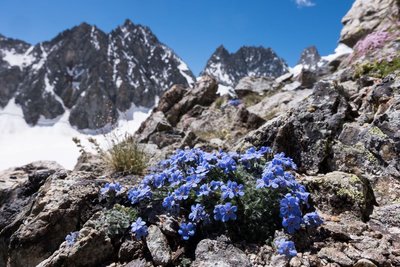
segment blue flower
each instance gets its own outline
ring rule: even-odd
[[[264,154],[273,152],[272,151],[272,149],[268,147],[263,146],[259,149],[259,153]]]
[[[211,190],[208,184],[205,184],[201,185],[197,193],[197,196],[208,196],[210,194]]]
[[[210,163],[211,162],[216,162],[218,158],[216,154],[214,153],[209,153],[205,152],[204,154],[203,152],[202,158],[206,161]]]
[[[171,169],[166,171],[168,177],[168,181],[172,187],[173,187],[181,183],[184,177],[183,176],[182,172],[178,170],[174,169]]]
[[[264,155],[258,151],[253,147],[250,147],[245,153],[241,155],[240,160],[243,161],[249,161],[254,159],[258,159],[262,157]]]
[[[148,229],[145,222],[139,217],[136,221],[131,224],[131,232],[134,233],[135,237],[139,240],[140,239],[148,234],[147,229]]]
[[[186,200],[189,196],[190,191],[190,187],[186,185],[182,185],[182,186],[175,190],[173,194],[174,194],[175,198],[175,199],[180,200]]]
[[[235,212],[237,212],[237,206],[231,206],[233,205],[229,202],[228,202],[224,205],[216,205],[214,209],[214,219],[218,221],[226,222],[230,220],[236,220],[237,216],[236,216]]]
[[[128,193],[128,198],[132,204],[134,204],[138,203],[142,200],[151,198],[152,194],[150,187],[147,185],[142,185],[137,188],[132,188]]]
[[[159,188],[160,188],[164,185],[166,178],[167,180],[167,175],[164,173],[159,173],[161,174],[154,175],[154,178],[153,183],[154,187]]]
[[[239,186],[236,182],[231,182],[233,181],[229,180],[226,185],[222,185],[221,188],[222,195],[221,193],[222,200],[223,199],[229,198],[231,199],[235,197],[236,196],[243,196],[244,194],[244,187],[241,183]]]
[[[280,213],[281,217],[286,217],[290,215],[301,216],[301,212],[299,203],[299,199],[297,197],[293,196],[289,193],[285,195],[285,197],[281,199],[280,204]]]
[[[277,242],[278,253],[282,255],[284,255],[289,258],[291,258],[297,255],[297,251],[296,251],[294,242],[292,241],[281,240]]]
[[[188,240],[189,238],[195,234],[195,225],[193,223],[189,222],[190,223],[181,223],[180,228],[178,231],[179,235],[180,234],[184,240]]]
[[[284,153],[283,152],[275,155],[274,156],[273,161],[272,159],[272,164],[276,165],[280,165],[285,167],[288,168],[295,170],[297,169],[297,167],[293,160],[289,157],[286,157]]]
[[[228,105],[229,105],[236,107],[238,106],[243,102],[239,99],[231,99],[228,101]]]
[[[289,234],[294,234],[296,230],[300,229],[302,220],[302,218],[298,216],[294,215],[289,215],[288,217],[284,217],[283,220],[282,224]]]
[[[202,220],[206,220],[208,217],[208,215],[205,210],[204,206],[201,205],[201,204],[191,205],[191,212],[189,215],[189,219],[194,222],[198,222]]]
[[[79,236],[79,232],[77,230],[76,232],[72,232],[65,237],[65,240],[67,244],[67,246],[71,247],[72,246],[75,244],[76,240]]]
[[[101,195],[105,196],[107,195],[109,196],[111,194],[118,194],[120,193],[122,189],[121,185],[117,182],[115,183],[106,183],[103,188],[100,189],[100,191]]]
[[[179,204],[177,200],[176,200],[174,195],[170,194],[168,196],[164,198],[162,205],[165,208],[169,210],[171,210],[175,209],[179,207]]]
[[[219,159],[217,163],[218,167],[219,167],[225,172],[223,173],[228,173],[236,170],[236,162],[232,157],[225,153],[224,153],[221,158],[222,159]]]
[[[312,212],[305,214],[303,217],[303,219],[306,225],[314,227],[316,227],[320,226],[323,222],[323,221],[320,217],[317,212]]]
[[[196,188],[201,181],[201,178],[195,174],[192,175],[187,177],[186,182],[186,184],[184,184],[190,188]]]
[[[211,190],[215,191],[216,190],[221,186],[223,185],[223,182],[219,181],[216,181],[214,180],[210,182],[210,186]]]

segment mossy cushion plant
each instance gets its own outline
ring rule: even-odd
[[[152,173],[146,176],[139,185],[129,190],[128,195],[129,202],[138,212],[137,219],[132,224],[131,232],[139,239],[147,234],[146,220],[144,211],[150,204],[155,210],[159,208],[177,218],[180,223],[179,234],[184,242],[190,242],[191,238],[205,236],[210,233],[224,233],[229,235],[232,239],[245,240],[250,242],[272,240],[274,231],[283,228],[288,237],[306,228],[319,226],[322,222],[319,216],[309,205],[309,194],[304,187],[297,182],[293,173],[296,168],[296,164],[282,153],[274,155],[268,147],[261,147],[260,149],[250,148],[245,153],[227,152],[222,151],[210,153],[197,149],[180,150],[154,168]],[[296,254],[295,244],[291,241],[281,239],[276,243],[277,251],[290,257]],[[112,188],[119,189],[119,185],[108,185],[101,191],[103,195],[115,194]]]

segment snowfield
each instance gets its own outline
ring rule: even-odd
[[[68,111],[56,120],[50,121],[42,121],[39,126],[31,127],[24,121],[21,108],[12,99],[4,109],[0,109],[0,170],[23,165],[40,160],[52,160],[57,162],[67,169],[72,169],[76,163],[79,153],[78,149],[71,139],[78,136],[86,147],[90,148],[90,144],[86,141],[88,137],[95,137],[103,148],[107,148],[108,142],[110,136],[122,136],[128,133],[133,133],[138,129],[140,125],[150,114],[151,110],[142,108],[133,107],[127,111],[120,114],[120,119],[117,126],[113,131],[106,135],[99,134],[95,135],[84,134],[71,127],[68,121]]]

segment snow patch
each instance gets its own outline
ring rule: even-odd
[[[339,43],[339,44],[335,50],[335,52],[334,53],[327,56],[325,56],[321,57],[321,59],[329,62],[334,60],[339,57],[343,55],[350,54],[353,52],[353,49],[342,43]]]
[[[43,125],[39,126],[31,126],[26,123],[24,119],[21,107],[16,104],[14,98],[2,109],[0,109],[0,148],[0,170],[16,166],[20,166],[26,164],[39,160],[52,160],[57,162],[68,169],[72,169],[76,163],[80,151],[72,141],[72,137],[78,137],[86,147],[91,148],[86,138],[91,137],[78,131],[71,126],[68,120],[69,116],[68,110],[61,116],[53,120],[46,119],[41,121]],[[102,148],[107,148],[110,138],[114,134],[132,134],[139,128],[141,124],[150,114],[151,110],[133,106],[132,108],[125,112],[127,119],[121,119],[114,130],[106,135],[99,135],[91,136],[97,139]]]
[[[7,50],[1,52],[3,55],[3,60],[7,62],[10,66],[18,66],[21,70],[25,67],[29,65],[34,61],[35,57],[29,53],[33,50],[33,46],[31,46],[25,53],[21,54],[16,53],[15,49]]]
[[[219,96],[227,95],[231,95],[231,96],[235,95],[235,93],[233,87],[220,84],[218,84],[218,89],[217,94],[221,95]]]

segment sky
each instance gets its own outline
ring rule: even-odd
[[[84,22],[95,25],[104,31],[109,32],[129,19],[135,23],[149,26],[158,39],[174,50],[188,65],[196,76],[204,67],[208,59],[219,45],[224,45],[230,52],[234,52],[244,45],[270,47],[292,67],[296,64],[303,49],[311,45],[316,45],[321,55],[331,54],[336,48],[342,26],[341,19],[351,7],[353,0],[35,0],[0,0],[0,34],[10,37],[20,39],[33,44],[52,39],[60,32]]]

